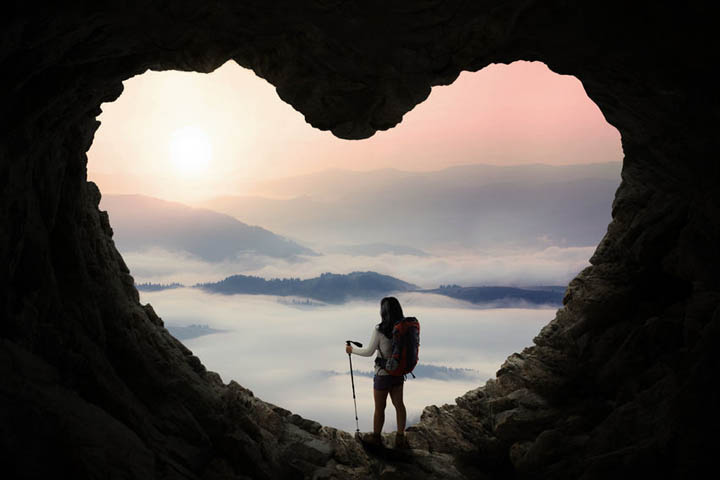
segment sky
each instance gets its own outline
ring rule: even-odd
[[[407,114],[397,127],[360,141],[341,140],[307,125],[302,115],[278,98],[273,86],[231,61],[209,74],[181,72],[148,72],[124,81],[125,92],[114,102],[102,105],[101,124],[88,154],[88,177],[97,182],[103,193],[139,193],[187,203],[200,202],[219,195],[241,195],[254,182],[333,169],[366,170],[389,168],[411,171],[435,171],[454,165],[474,164],[509,165],[540,163],[556,165],[618,161],[622,160],[619,132],[607,123],[597,106],[588,98],[576,77],[557,75],[540,62],[516,62],[510,65],[491,65],[478,72],[463,72],[451,86],[434,87],[429,98]]]

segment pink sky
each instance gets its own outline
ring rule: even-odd
[[[333,168],[368,170],[391,167],[403,170],[436,170],[453,165],[480,163],[500,165],[542,163],[553,165],[622,161],[619,132],[606,123],[597,106],[589,100],[576,77],[556,75],[540,62],[517,62],[510,65],[492,65],[479,72],[462,74],[453,85],[434,88],[429,98],[406,115],[401,125],[362,141],[341,140],[306,125],[301,114],[278,98],[272,86],[249,71],[229,62],[211,74],[176,72],[149,72],[126,81],[124,94],[115,102],[103,105],[102,123],[89,152],[88,176],[106,193],[140,193],[188,203],[223,194],[243,194],[245,184],[264,179],[297,175]],[[185,132],[195,132],[190,142],[176,142]]]

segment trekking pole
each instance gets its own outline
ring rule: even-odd
[[[354,378],[353,374],[351,354],[349,352],[348,354],[350,366],[351,380],[353,396],[354,405],[355,409],[356,429],[356,435],[359,435],[359,425],[358,420],[356,399],[354,383]],[[362,348],[362,343],[356,342],[354,341],[346,340],[346,346],[350,346],[351,343],[358,347],[358,348]]]

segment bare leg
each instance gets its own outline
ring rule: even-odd
[[[387,390],[377,390],[373,389],[375,406],[373,424],[373,433],[380,436],[385,418],[385,411],[386,403],[388,392]]]
[[[395,386],[390,389],[390,396],[393,404],[396,410],[397,428],[398,434],[404,434],[405,427],[406,421],[406,409],[404,405],[403,398],[403,383]]]

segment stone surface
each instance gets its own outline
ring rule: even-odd
[[[0,197],[0,463],[7,478],[274,478],[522,478],[695,477],[714,463],[716,427],[720,424],[717,345],[720,338],[720,165],[717,158],[718,95],[712,70],[717,62],[716,18],[706,3],[412,0],[391,2],[285,1],[148,2],[61,5],[11,2],[0,17]],[[108,215],[98,210],[100,191],[86,180],[86,154],[97,128],[100,105],[121,95],[123,80],[152,68],[211,72],[230,58],[274,84],[280,98],[304,114],[309,124],[352,140],[394,126],[437,85],[451,83],[462,70],[476,71],[493,62],[541,60],[558,73],[576,75],[609,122],[620,130],[625,157],[621,182],[613,206],[613,219],[589,266],[572,281],[557,316],[525,350],[508,358],[492,382],[459,398],[456,404],[426,408],[420,423],[407,432],[415,460],[407,463],[366,453],[349,434],[318,425],[261,400],[235,382],[225,383],[167,331],[151,306],[141,305],[128,269],[114,246]]]

